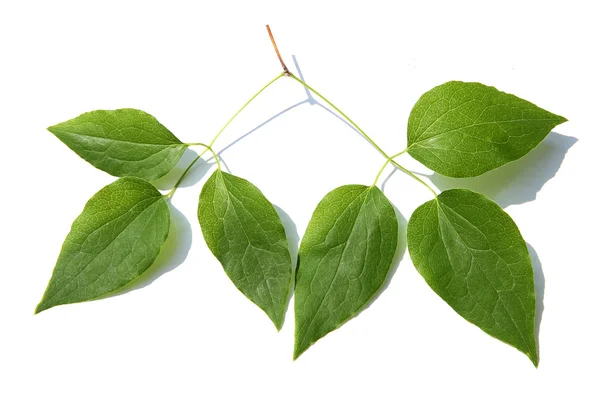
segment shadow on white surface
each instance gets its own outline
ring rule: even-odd
[[[287,313],[287,310],[289,306],[291,298],[292,298],[295,285],[295,276],[297,264],[300,238],[295,224],[288,214],[278,206],[274,205],[274,207],[281,220],[284,227],[288,243],[292,264],[292,286],[286,302],[286,308],[285,306],[284,317]]]
[[[390,179],[398,170],[394,165],[394,168],[391,173],[389,173],[383,181],[381,185],[381,191],[384,192],[385,192],[385,188],[387,184]]]
[[[237,139],[231,142],[218,152],[217,154],[221,159],[221,154],[227,150],[231,147],[247,137],[251,134],[269,123],[279,117],[297,107],[303,104],[308,103],[308,100],[304,100],[286,108],[278,113],[274,115],[241,136]]]
[[[554,177],[559,169],[569,149],[577,142],[576,138],[559,134],[552,131],[537,147],[523,157],[494,170],[472,178],[450,178],[435,173],[431,175],[419,175],[426,176],[441,191],[453,188],[466,188],[483,194],[492,199],[503,208],[512,205],[521,204],[535,200],[538,193],[548,180]]]
[[[297,260],[299,248],[299,242],[300,240],[296,225],[288,214],[282,209],[278,206],[274,204],[274,207],[281,220],[285,230],[286,235],[288,242],[290,254],[292,261],[292,265],[294,272],[297,265]]]
[[[232,174],[232,173],[227,163],[223,157],[219,155],[218,156],[220,163],[225,171],[228,173]],[[214,159],[214,157],[210,157],[209,161]],[[214,161],[213,163],[210,164],[214,164]]]
[[[316,100],[308,89],[304,88],[307,96],[307,99],[294,104],[284,109],[266,120],[227,145],[220,150],[217,154],[221,159],[221,154],[237,143],[248,137],[248,136],[284,114],[296,108],[305,104],[314,105],[320,107],[342,122],[346,125],[362,138],[366,140],[362,134],[342,117]],[[291,55],[300,79],[304,81],[303,75],[301,71],[295,55]],[[373,146],[370,142],[369,146]],[[208,158],[208,160],[212,160],[212,158]],[[190,164],[188,160],[186,164]]]
[[[159,255],[151,267],[147,270],[138,278],[114,292],[102,297],[103,298],[118,296],[147,286],[163,275],[173,270],[184,262],[191,247],[192,241],[192,233],[190,224],[185,216],[178,210],[173,205],[169,204],[171,221],[168,237],[160,251]]]
[[[304,88],[305,92],[307,96],[307,99],[299,104],[307,103],[311,105],[315,105],[323,109],[346,125],[368,143],[369,146],[375,148],[363,135],[360,131],[359,131],[351,124],[345,119],[341,115],[325,106],[315,99],[310,91],[305,87]],[[298,77],[304,82],[306,82],[303,75],[298,63],[295,55],[291,55],[295,66],[298,73]]]
[[[538,349],[538,357],[541,358],[540,353],[541,355],[539,336],[540,328],[544,306],[545,279],[540,261],[536,251],[528,242],[527,246],[532,263],[534,275],[534,285],[536,296],[535,334],[535,337]]]
[[[190,164],[198,155],[194,150],[188,148],[174,168],[164,176],[152,182],[155,187],[160,190],[168,190],[172,189],[177,181]],[[200,158],[194,165],[182,182],[179,187],[180,188],[193,186],[200,181],[215,163]]]

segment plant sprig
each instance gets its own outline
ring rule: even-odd
[[[67,235],[46,291],[36,309],[37,313],[58,305],[96,299],[118,289],[140,276],[152,265],[168,235],[170,223],[168,202],[194,165],[209,151],[218,167],[202,187],[197,213],[205,242],[235,286],[266,313],[278,330],[282,327],[290,291],[295,295],[295,335],[294,360],[321,338],[356,315],[381,290],[391,268],[401,233],[392,203],[376,185],[389,163],[431,190],[434,198],[417,208],[409,220],[406,237],[412,262],[431,288],[460,315],[490,335],[522,351],[537,367],[538,353],[534,332],[535,292],[531,260],[524,240],[512,218],[490,199],[466,189],[452,189],[438,193],[431,186],[395,160],[406,153],[439,174],[454,177],[475,177],[524,156],[541,142],[553,128],[567,120],[515,96],[479,83],[449,81],[423,94],[411,111],[407,131],[407,148],[390,156],[340,108],[287,69],[268,24],[267,30],[283,70],[241,106],[209,142],[183,143],[150,114],[134,109],[92,111],[48,129],[86,161],[119,179],[99,191],[90,199]],[[249,181],[223,171],[214,143],[235,118],[266,89],[284,76],[292,79],[326,103],[364,137],[385,159],[371,185],[344,185],[329,192],[316,207],[300,245],[297,270],[293,271],[287,236],[280,218],[268,198]],[[176,165],[187,148],[194,146],[205,148],[190,163],[167,194],[162,194],[149,182],[165,175]]]

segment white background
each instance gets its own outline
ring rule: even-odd
[[[599,82],[597,13],[588,2],[409,2],[260,2],[104,1],[98,2],[3,1],[0,6],[0,104],[2,193],[2,259],[0,273],[0,399],[142,399],[245,398],[253,399],[398,398],[502,399],[511,398],[598,398],[598,287],[599,283],[597,191]],[[466,186],[491,196],[515,219],[531,249],[541,316],[539,369],[518,351],[490,337],[462,319],[430,290],[413,266],[402,240],[401,260],[387,287],[373,305],[293,361],[293,299],[282,331],[277,333],[269,319],[235,289],[204,243],[196,216],[198,194],[214,165],[200,164],[172,199],[174,227],[156,266],[128,293],[93,302],[57,307],[33,317],[33,311],[45,288],[63,240],[88,198],[114,178],[84,162],[44,128],[91,110],[131,107],[148,111],[185,142],[208,141],[231,116],[258,89],[281,71],[265,30],[264,24],[270,22],[286,62],[294,72],[293,54],[307,82],[325,94],[390,153],[404,149],[407,120],[411,107],[422,93],[448,80],[479,81],[529,100],[569,119],[525,158],[479,178],[467,180],[430,179],[440,188]],[[370,184],[384,160],[364,139],[324,108],[307,103],[304,89],[290,79],[279,80],[233,122],[214,146],[219,150],[264,123],[221,155],[230,170],[256,184],[281,211],[294,252],[316,204],[331,188],[350,183]],[[399,171],[385,181],[384,191],[405,218],[432,194]],[[157,185],[167,191],[192,157],[189,152],[176,171]],[[432,174],[405,155],[398,161],[418,172]]]

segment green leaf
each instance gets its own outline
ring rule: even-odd
[[[407,229],[409,253],[416,268],[432,289],[460,315],[494,337],[513,346],[527,355],[537,367],[538,357],[534,332],[535,308],[535,296],[532,263],[525,243],[515,223],[497,204],[484,196],[466,189],[455,189],[442,192],[437,198],[421,205],[411,216]]]
[[[152,116],[142,111],[133,109],[120,109],[116,110],[99,110],[85,113],[73,119],[47,128],[64,143],[81,157],[99,169],[117,177],[133,176],[147,180],[153,180],[162,177],[176,165],[188,146],[183,143]]]
[[[527,101],[482,84],[470,82],[451,81],[436,87],[424,94],[416,103],[410,115],[408,125],[408,151],[410,155],[432,170],[440,174],[452,177],[469,177],[476,176],[522,157],[538,145],[554,127],[566,121],[563,117],[548,112]]]
[[[295,292],[295,313],[296,323],[294,360],[315,342],[353,317],[371,300],[383,284],[390,269],[396,252],[398,239],[398,222],[392,205],[378,188],[359,185],[348,185],[337,188],[326,195],[316,208],[310,221],[300,247]]]
[[[243,294],[265,312],[273,322],[278,330],[282,327],[288,297],[291,289],[292,265],[288,243],[283,225],[274,207],[256,186],[243,179],[217,169],[206,182],[200,194],[198,212],[198,217],[204,238],[211,251],[220,262],[230,279]]]
[[[58,305],[91,300],[116,290],[138,277],[152,265],[168,235],[170,220],[169,208],[161,194],[149,183],[138,178],[129,177],[120,179],[98,191],[87,203],[83,211],[75,220],[64,242],[50,281],[42,299],[36,309],[36,313]]]

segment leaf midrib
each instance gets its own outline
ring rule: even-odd
[[[144,143],[136,142],[128,140],[108,138],[107,137],[97,136],[79,133],[73,133],[68,130],[64,130],[64,128],[58,128],[52,127],[48,129],[57,136],[57,132],[60,134],[64,134],[74,136],[79,136],[92,138],[111,142],[115,142],[132,144],[142,146],[147,146],[170,147],[187,146],[187,144],[180,142],[179,143],[175,142],[168,144],[160,144]]]
[[[551,118],[547,119],[520,119],[501,121],[493,121],[478,123],[462,126],[461,127],[438,133],[428,137],[425,139],[421,139],[424,133],[419,136],[419,139],[415,140],[409,147],[409,148],[415,145],[418,145],[424,142],[440,136],[459,131],[465,129],[482,126],[494,124],[495,125],[499,124],[523,122],[543,122],[558,121],[561,119],[555,118]]]

